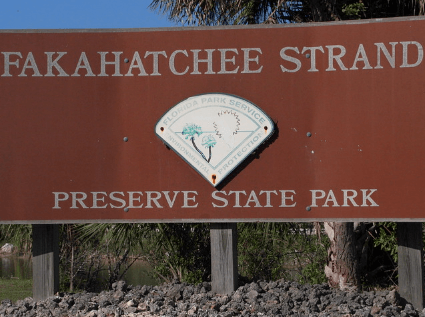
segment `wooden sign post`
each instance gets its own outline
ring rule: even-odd
[[[32,224],[33,236],[33,298],[36,300],[42,300],[54,295],[59,289],[59,226],[50,224]]]
[[[237,246],[237,223],[212,223],[210,231],[211,241],[211,273],[212,291],[219,294],[229,294],[236,290],[238,286]]]
[[[422,223],[409,223],[399,222],[397,226],[398,252],[398,283],[400,296],[407,302],[411,303],[416,309],[421,310],[424,308],[424,267],[423,232]]]

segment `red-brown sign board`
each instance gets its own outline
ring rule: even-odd
[[[414,18],[358,22],[237,27],[188,28],[143,30],[1,31],[0,36],[0,223],[125,222],[150,222],[285,221],[379,219],[406,221],[424,219],[425,95],[425,62],[423,52],[425,44],[425,19]],[[182,146],[205,153],[205,158],[190,158],[203,169],[213,168],[206,156],[218,157],[218,145],[201,139],[200,132],[188,125],[172,131],[184,142],[161,139],[158,134],[180,116],[180,110],[168,111],[179,103],[183,112],[193,106],[181,102],[196,96],[216,96],[226,96],[212,101],[200,99],[197,107],[218,106],[230,107],[231,98],[246,100],[247,105],[239,104],[241,115],[254,121],[257,112],[273,121],[274,133],[242,162],[237,162],[239,153],[253,140],[246,140],[240,152],[222,156],[221,167],[233,170],[216,188],[192,166],[184,158]],[[196,133],[183,138],[179,131],[190,128]],[[236,109],[220,111],[237,120]],[[216,125],[211,125],[211,134],[217,142]],[[226,144],[234,144],[230,135]],[[252,110],[251,104],[262,110]],[[238,133],[244,132],[241,123]]]

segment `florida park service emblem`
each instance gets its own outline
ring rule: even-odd
[[[260,145],[274,133],[274,125],[271,119],[258,107],[244,99],[231,95],[214,93],[195,96],[182,101],[167,111],[156,124],[155,131],[159,138],[172,149],[214,186],[218,185],[224,179]]]

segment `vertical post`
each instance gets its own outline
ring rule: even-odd
[[[211,244],[211,269],[212,291],[219,294],[229,294],[237,289],[238,285],[237,258],[237,227],[236,223],[212,223],[210,228]]]
[[[398,223],[397,226],[398,250],[398,271],[399,275],[398,280],[400,296],[405,300],[413,305],[416,309],[421,310],[424,308],[424,277],[423,270],[424,270],[423,257],[422,223]]]
[[[33,236],[33,296],[34,300],[42,300],[54,295],[55,293],[59,291],[59,229],[58,225],[46,224],[32,224]]]

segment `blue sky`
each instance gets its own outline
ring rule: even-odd
[[[0,11],[0,29],[82,29],[91,28],[133,28],[166,27],[181,26],[172,23],[167,20],[166,16],[157,13],[149,9],[150,0],[0,0],[2,4]]]

